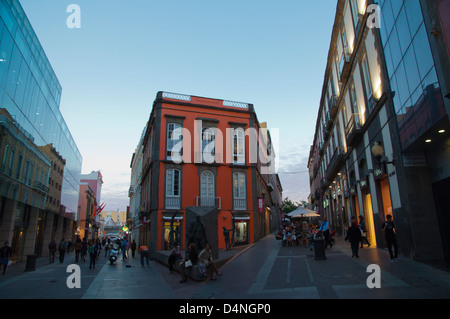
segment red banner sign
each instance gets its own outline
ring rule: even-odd
[[[258,198],[258,209],[259,213],[263,213],[264,211],[264,205],[263,198]]]

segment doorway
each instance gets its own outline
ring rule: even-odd
[[[376,247],[376,239],[374,225],[373,215],[373,211],[371,197],[370,193],[363,195],[364,215],[364,220],[366,225],[367,235],[367,239],[371,246]]]
[[[448,207],[450,206],[450,177],[443,180],[432,184],[436,208],[437,215],[440,231],[444,254],[447,264],[450,268],[450,215]]]

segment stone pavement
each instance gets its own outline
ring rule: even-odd
[[[56,298],[101,299],[181,299],[233,299],[237,298],[268,299],[387,299],[391,298],[412,299],[450,298],[450,273],[428,265],[401,257],[399,262],[391,263],[387,250],[372,247],[360,249],[360,259],[351,258],[350,244],[341,238],[337,238],[334,247],[326,250],[327,261],[314,260],[314,252],[304,247],[281,247],[281,242],[276,240],[272,234],[254,244],[235,248],[228,252],[221,250],[217,261],[224,276],[213,282],[208,279],[202,282],[189,281],[180,285],[180,276],[178,272],[170,273],[167,266],[168,252],[160,252],[160,261],[152,260],[149,266],[141,267],[139,254],[124,261],[120,260],[114,265],[106,263],[92,272],[83,268],[82,275],[90,277],[83,291],[76,293],[64,287],[60,288],[61,294],[56,290],[48,293],[48,297],[37,290],[27,292],[28,298]],[[44,274],[43,283],[55,281],[52,276],[60,282],[65,281],[66,275],[63,268],[48,264],[48,258],[37,258],[36,272],[24,272],[26,263],[22,262],[11,265],[4,276],[0,275],[0,287],[11,287],[15,283],[15,294],[20,298],[20,289],[29,290],[29,280],[35,281]],[[366,279],[370,274],[365,271],[369,264],[378,264],[381,269],[381,281],[382,289],[369,289],[366,284]],[[73,251],[65,259],[65,265],[73,262]],[[48,287],[54,287],[54,283],[49,283]],[[59,279],[55,271],[60,271]]]

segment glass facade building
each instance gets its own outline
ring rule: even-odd
[[[66,161],[62,187],[61,204],[65,206],[66,212],[77,213],[82,157],[59,109],[61,94],[61,86],[18,0],[0,0],[0,99],[1,107],[7,110],[17,124],[30,134],[33,141],[37,146],[52,144],[56,150]]]
[[[407,152],[415,149],[414,144],[424,133],[436,124],[446,115],[442,94],[436,71],[428,36],[421,7],[419,0],[383,0],[378,2],[381,7],[382,24],[380,29],[391,88],[394,93],[394,106],[397,117],[402,150]]]

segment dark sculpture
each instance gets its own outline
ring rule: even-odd
[[[229,232],[233,230],[227,230],[225,226],[223,228],[224,239],[225,237],[226,250],[227,250],[231,249],[230,236]]]
[[[205,228],[202,221],[201,220],[200,216],[196,216],[196,221],[191,222],[189,226],[188,234],[188,243],[186,244],[195,243],[198,250],[199,251],[203,250],[207,242]]]

